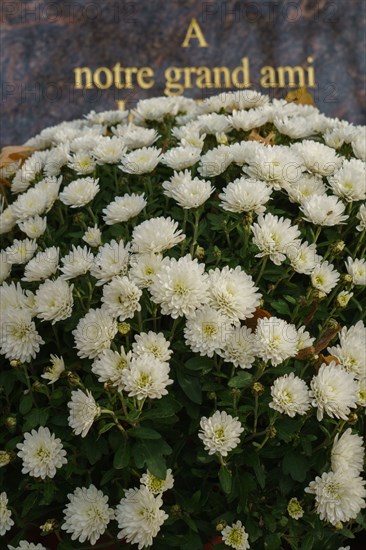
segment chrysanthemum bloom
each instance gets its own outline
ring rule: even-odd
[[[49,279],[39,286],[35,296],[35,305],[37,316],[44,321],[50,321],[54,324],[61,320],[67,319],[71,315],[74,302],[72,291],[73,293],[74,284],[70,285],[64,280],[60,278],[53,281]]]
[[[340,345],[328,347],[328,352],[336,357],[344,369],[356,378],[361,378],[366,375],[366,328],[361,320],[356,323],[356,324],[348,328],[343,326],[339,336]]]
[[[143,355],[151,355],[162,362],[168,362],[172,354],[172,350],[170,348],[170,342],[164,338],[163,333],[156,333],[152,331],[147,332],[149,333],[142,333],[134,335],[135,341],[132,345],[133,353],[135,357],[139,357]]]
[[[72,333],[75,339],[75,345],[79,357],[93,359],[99,355],[104,350],[109,348],[111,342],[118,330],[117,322],[104,307],[99,309],[90,309],[86,315],[80,319],[76,328]]]
[[[69,413],[68,421],[69,425],[73,430],[76,435],[81,435],[81,437],[85,437],[90,429],[95,419],[99,417],[101,411],[90,391],[86,389],[86,393],[79,389],[71,392],[71,401],[68,402]]]
[[[271,361],[273,366],[277,366],[287,359],[296,355],[298,351],[297,347],[298,341],[298,334],[295,326],[277,317],[259,319],[257,325],[255,333],[256,339],[256,355],[265,361]]]
[[[357,396],[357,404],[361,406],[362,407],[366,407],[366,375],[359,380],[357,382],[357,389],[358,387]]]
[[[126,246],[122,240],[117,243],[114,239],[109,243],[107,243],[100,248],[94,259],[94,262],[90,269],[91,274],[97,279],[96,286],[100,286],[109,281],[114,277],[120,275],[125,275],[128,269],[129,255],[129,245]]]
[[[313,377],[310,384],[311,390],[310,395],[312,398],[312,405],[317,408],[317,418],[320,422],[323,419],[324,413],[333,418],[335,417],[347,420],[352,408],[356,408],[357,404],[357,385],[352,375],[346,372],[341,365],[337,365],[333,360],[329,365],[323,363],[320,368],[317,375]]]
[[[66,454],[60,439],[55,437],[47,427],[40,427],[24,434],[24,442],[17,444],[17,448],[21,450],[16,454],[23,460],[22,474],[28,474],[33,477],[44,479],[54,477],[57,469],[67,463]]]
[[[3,315],[2,322],[2,329],[0,332],[0,353],[10,360],[18,360],[24,363],[30,362],[32,358],[35,358],[40,349],[40,345],[44,343],[44,341],[37,331],[35,324],[32,320],[30,311],[25,309],[15,309]]]
[[[10,274],[12,266],[13,265],[9,263],[7,259],[7,255],[5,250],[1,250],[3,251],[0,251],[0,283],[2,283],[7,279]]]
[[[72,245],[72,250],[65,256],[61,259],[62,267],[60,267],[60,271],[62,272],[61,279],[67,280],[86,274],[90,269],[93,264],[94,256],[86,246],[82,247]]]
[[[267,123],[270,117],[270,112],[268,109],[259,107],[261,108],[256,109],[252,109],[248,111],[244,110],[240,110],[238,111],[234,109],[231,116],[228,116],[227,119],[230,123],[235,129],[240,130],[248,131],[253,128],[257,128]]]
[[[88,227],[82,238],[89,246],[94,247],[99,247],[102,243],[101,236],[101,232],[96,223],[93,227]]]
[[[247,275],[239,266],[232,268],[226,266],[221,270],[217,268],[209,272],[209,304],[232,322],[237,325],[244,319],[252,317],[254,312],[260,301],[261,295],[258,293],[251,276]]]
[[[47,213],[52,207],[55,202],[58,198],[60,186],[62,181],[62,177],[56,178],[58,177],[46,177],[35,185],[34,189],[36,189],[41,196],[45,198],[46,203],[44,212]]]
[[[356,518],[361,509],[366,507],[365,497],[366,497],[365,481],[361,478],[348,471],[346,472],[341,469],[335,472],[324,472],[321,477],[317,476],[304,491],[315,495],[316,510],[319,515],[321,520],[324,520],[336,526],[339,522],[347,522],[352,519]]]
[[[24,309],[28,311],[34,316],[33,305],[34,307],[34,294],[29,291],[25,291],[21,286],[20,283],[16,283],[12,282],[9,284],[5,282],[0,287],[0,310],[1,314],[9,313],[10,314],[14,312],[14,309]]]
[[[342,157],[338,156],[336,152],[331,148],[321,143],[310,140],[305,140],[300,143],[296,143],[292,147],[301,158],[304,164],[309,171],[320,176],[327,176],[331,175],[342,166]]]
[[[92,201],[100,189],[98,181],[100,179],[94,179],[90,177],[80,178],[76,180],[71,182],[68,186],[64,187],[63,191],[59,195],[60,200],[65,204],[70,206],[72,208],[78,208],[87,204]]]
[[[154,147],[144,147],[142,148],[127,154],[122,158],[122,163],[119,167],[121,171],[131,174],[144,174],[152,172],[155,168],[159,162],[161,153],[161,149]]]
[[[355,159],[348,160],[344,160],[342,168],[336,171],[333,176],[329,177],[328,180],[330,186],[333,192],[347,202],[357,201],[366,199],[366,177],[365,164],[361,160]]]
[[[125,391],[131,396],[135,396],[139,401],[146,398],[159,399],[168,393],[167,386],[173,383],[173,380],[169,379],[169,375],[170,369],[168,363],[163,362],[148,355],[144,355],[136,358],[132,358],[126,369],[123,369],[121,376]]]
[[[322,261],[321,263],[317,263],[311,273],[311,280],[312,286],[318,290],[327,294],[335,287],[340,277],[339,273],[334,269],[334,265],[328,263],[328,261]]]
[[[297,498],[293,497],[295,498],[291,498],[289,502],[287,507],[287,511],[290,517],[296,520],[300,519],[304,514],[303,508]]]
[[[118,223],[125,222],[132,218],[136,217],[145,207],[147,203],[145,199],[144,194],[140,195],[133,193],[131,194],[125,194],[124,196],[116,197],[103,211],[103,219],[107,225],[112,225]]]
[[[126,151],[126,148],[123,140],[116,136],[108,137],[110,136],[99,136],[97,143],[92,152],[93,157],[95,158],[98,164],[117,164],[121,160],[123,156]]]
[[[298,335],[297,350],[299,351],[303,349],[307,348],[313,345],[315,338],[310,336],[309,332],[305,330],[305,326],[301,326],[298,330]]]
[[[38,543],[39,544],[30,543],[27,541],[23,540],[21,541],[20,541],[18,546],[15,547],[11,545],[8,545],[8,550],[47,550],[42,544]]]
[[[230,325],[230,321],[219,312],[209,306],[206,306],[202,309],[198,310],[191,316],[187,319],[186,326],[184,330],[184,335],[185,341],[192,351],[197,352],[202,356],[212,357],[214,353],[219,351],[223,343],[226,330]]]
[[[26,239],[22,240],[15,239],[12,244],[5,249],[7,257],[7,262],[11,264],[24,264],[28,262],[33,256],[38,246],[35,240]]]
[[[359,225],[356,228],[360,233],[366,229],[366,205],[364,204],[362,204],[359,209],[358,214],[357,212],[356,217],[359,221]]]
[[[189,209],[196,208],[205,203],[214,191],[214,187],[212,187],[210,182],[206,180],[202,180],[198,178],[191,179],[187,179],[179,185],[170,186],[162,185],[166,189],[164,194],[174,199],[178,205],[185,209]]]
[[[357,285],[366,286],[366,259],[354,259],[354,260],[350,257],[348,257],[345,265],[348,273],[352,278],[352,284]]]
[[[240,434],[245,431],[237,417],[233,417],[224,411],[216,411],[210,418],[202,417],[200,422],[201,430],[198,434],[198,437],[203,441],[205,450],[207,450],[209,455],[217,453],[222,456],[227,456],[228,452],[236,448],[240,441]]]
[[[181,170],[189,167],[194,165],[200,159],[201,153],[201,149],[187,145],[188,146],[181,146],[175,147],[166,151],[163,156],[161,162],[166,165],[175,170]]]
[[[220,206],[227,211],[240,213],[245,212],[254,212],[261,215],[265,210],[265,205],[269,200],[273,189],[263,181],[242,177],[230,182],[219,196],[221,200]]]
[[[316,225],[323,226],[332,226],[344,223],[348,219],[348,215],[344,215],[345,205],[336,196],[320,195],[314,195],[303,202],[300,208],[304,215],[304,219]]]
[[[93,173],[96,167],[96,163],[94,159],[88,151],[79,151],[69,156],[69,161],[67,165],[70,169],[74,170],[78,175],[88,175]]]
[[[300,235],[297,225],[292,225],[290,219],[280,218],[269,213],[264,216],[260,214],[257,222],[250,226],[253,234],[253,241],[260,251],[255,257],[268,256],[276,265],[280,265],[286,258],[287,252],[294,247],[294,243],[296,242]]]
[[[102,302],[113,317],[118,317],[120,322],[126,319],[132,318],[136,312],[141,310],[141,306],[139,302],[142,292],[135,283],[131,281],[125,276],[122,277],[118,276],[113,278],[111,282],[103,286],[103,291]]]
[[[161,310],[164,315],[170,315],[174,318],[181,316],[188,316],[193,314],[195,310],[205,304],[208,299],[208,277],[204,270],[204,264],[198,263],[197,259],[192,259],[190,255],[187,255],[178,259],[172,258],[163,263],[159,271],[153,279],[153,282],[149,289],[153,301],[161,306]]]
[[[226,526],[221,532],[223,538],[223,542],[228,546],[237,550],[246,550],[250,548],[250,545],[248,539],[248,535],[240,520],[230,526]]]
[[[116,509],[115,517],[121,530],[117,536],[120,539],[124,539],[129,543],[138,544],[138,550],[142,549],[153,544],[153,539],[158,533],[161,527],[168,516],[161,508],[163,504],[161,494],[154,496],[147,487],[142,486],[138,489],[136,488],[127,490],[124,497]]]
[[[208,151],[201,157],[200,164],[198,168],[199,174],[203,177],[213,177],[218,175],[224,172],[232,162],[232,155],[230,149],[225,145],[221,145],[218,147]]]
[[[161,217],[157,217],[146,220],[134,228],[132,236],[132,250],[140,254],[150,252],[158,253],[171,248],[183,240],[184,240],[185,236],[178,228],[178,223],[170,218]]]
[[[164,259],[161,254],[155,254],[151,252],[149,253],[131,255],[129,277],[139,288],[148,288],[152,284],[154,275],[157,274],[161,267],[162,263],[169,261],[168,258]]]
[[[6,531],[10,530],[14,523],[11,517],[11,511],[7,508],[8,500],[6,492],[2,492],[0,495],[0,536],[5,535]]]
[[[124,389],[124,383],[122,379],[122,371],[128,366],[132,356],[131,351],[126,354],[122,345],[120,353],[117,352],[110,349],[104,350],[94,361],[92,365],[92,371],[97,375],[100,382],[109,382],[116,387],[119,392]]]
[[[28,282],[45,280],[51,277],[57,271],[59,260],[59,247],[50,247],[41,252],[37,253],[25,266],[23,280]]]
[[[290,201],[295,203],[302,204],[306,200],[315,195],[322,195],[326,194],[326,188],[323,182],[321,177],[315,176],[311,174],[303,173],[294,181],[289,182],[285,187],[285,189],[288,194]]]
[[[350,300],[354,294],[353,292],[346,291],[342,291],[337,295],[336,299],[337,305],[342,308],[345,308],[348,304]]]
[[[311,406],[311,402],[309,394],[309,390],[305,382],[300,378],[294,375],[294,373],[290,373],[289,375],[285,375],[276,379],[271,388],[272,402],[269,403],[269,407],[293,418],[296,414],[305,415]]]
[[[171,469],[167,469],[166,476],[164,479],[161,479],[152,474],[149,470],[141,476],[140,483],[145,486],[146,486],[149,491],[154,495],[161,494],[166,491],[172,488],[174,484],[174,480]]]
[[[362,472],[363,468],[365,452],[363,445],[363,440],[358,434],[352,434],[351,428],[348,428],[342,435],[336,434],[333,444],[331,454],[331,465],[334,472],[341,470],[351,473],[357,476]]]
[[[26,234],[27,237],[31,239],[36,239],[40,237],[45,232],[47,225],[47,218],[36,215],[37,216],[30,217],[18,223],[18,226],[21,231]]]
[[[255,336],[250,329],[245,326],[237,326],[235,327],[226,325],[222,343],[221,348],[218,353],[224,360],[226,362],[231,362],[235,367],[239,367],[243,369],[250,369],[255,360]]]
[[[73,493],[68,494],[69,502],[64,510],[65,521],[60,528],[71,534],[71,540],[78,540],[83,544],[87,539],[93,546],[105,531],[111,519],[114,519],[114,510],[108,506],[108,496],[91,484],[88,488],[84,487],[77,487]]]
[[[317,255],[316,250],[316,245],[314,244],[308,245],[307,241],[302,243],[299,241],[295,241],[292,246],[287,249],[286,254],[289,260],[291,265],[296,272],[299,273],[310,275],[317,264],[319,264],[321,257]]]
[[[253,151],[252,155],[248,160],[249,166],[245,166],[243,169],[250,177],[266,181],[272,185],[277,190],[285,186],[290,182],[296,180],[303,169],[302,161],[295,152],[288,147],[284,146],[271,146],[267,147],[260,144]]]
[[[38,215],[42,215],[46,212],[47,208],[47,198],[44,192],[43,192],[38,188],[32,188],[25,193],[19,196],[16,201],[12,204],[12,208],[11,212],[17,221],[25,220],[26,219]],[[8,220],[10,223],[10,218],[8,214]]]
[[[65,371],[65,367],[63,358],[51,354],[50,358],[51,360],[51,364],[41,376],[43,379],[49,380],[48,384],[52,384],[56,382],[60,378],[61,374]]]
[[[138,126],[132,123],[127,124],[120,124],[113,128],[112,127],[112,132],[116,135],[122,138],[125,144],[129,150],[132,150],[143,147],[148,147],[154,143],[159,137],[159,135],[155,129]]]

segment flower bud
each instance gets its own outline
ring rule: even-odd
[[[337,254],[341,253],[344,249],[345,248],[345,244],[344,241],[343,241],[339,240],[341,241],[336,241],[336,242],[332,244],[330,248],[333,253],[333,254]]]
[[[170,509],[172,516],[181,517],[183,516],[183,512],[180,505],[178,504],[173,504]]]
[[[348,419],[348,423],[352,425],[356,424],[358,420],[358,416],[357,413],[353,412],[349,415]]]
[[[0,450],[0,467],[3,467],[10,463],[13,459],[15,457],[11,456],[15,454],[10,452],[2,450],[1,452]]]
[[[74,372],[70,371],[67,371],[67,375],[69,382],[72,386],[76,386],[81,385],[80,381],[80,377]]]
[[[8,430],[12,432],[15,430],[17,423],[16,417],[12,416],[10,416],[5,419],[5,425]]]
[[[19,360],[15,359],[13,360],[11,360],[10,363],[11,367],[16,368],[20,367],[22,364]]]
[[[252,387],[252,391],[253,395],[255,395],[259,396],[263,394],[265,390],[264,386],[259,382],[255,382]]]
[[[337,305],[342,308],[346,307],[353,294],[352,292],[342,291],[338,294],[338,295],[336,299]]]
[[[227,523],[225,520],[221,519],[220,519],[218,523],[217,523],[215,528],[216,530],[216,531],[220,532],[226,527]]]
[[[267,430],[266,431],[269,438],[273,438],[276,437],[277,433],[277,431],[275,427],[271,425],[267,428]]]
[[[42,531],[42,534],[46,534],[44,535],[54,532],[58,527],[58,523],[56,519],[48,519],[44,524],[40,526],[40,530]]]
[[[287,508],[288,513],[291,518],[295,519],[299,519],[303,516],[304,512],[302,507],[300,503],[297,498],[292,498],[289,502]]]
[[[197,246],[195,253],[195,257],[199,260],[203,260],[205,255],[205,249],[203,247],[199,246]]]
[[[121,335],[125,335],[129,333],[131,329],[131,325],[129,323],[125,322],[122,322],[118,324],[118,330]]]
[[[343,274],[342,277],[343,281],[346,283],[351,283],[352,281],[353,280],[351,275],[347,274]]]
[[[221,250],[215,245],[213,249],[213,254],[215,258],[220,259],[221,257]]]

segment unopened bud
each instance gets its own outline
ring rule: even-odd
[[[319,290],[315,290],[314,293],[314,297],[318,299],[319,300],[325,299],[324,298],[328,295],[324,292]]]
[[[83,212],[77,212],[73,217],[73,222],[77,225],[82,225],[85,219],[85,216]]]
[[[2,450],[1,452],[0,450],[0,467],[3,467],[10,463],[14,458],[15,454],[11,452]]]
[[[338,295],[336,299],[337,305],[342,308],[346,307],[349,301],[353,295],[353,292],[341,291]]]
[[[277,435],[277,431],[275,427],[271,425],[267,428],[267,430],[266,431],[269,438],[273,438]]]
[[[336,242],[332,244],[330,248],[333,253],[334,254],[338,254],[344,250],[345,246],[345,245],[344,241],[339,240],[341,241],[336,241]]]
[[[221,133],[216,133],[216,137],[217,143],[226,145],[228,143],[228,139],[226,134],[223,132],[219,132]]]
[[[129,323],[125,322],[122,322],[118,324],[118,330],[121,335],[125,335],[129,333],[131,329],[131,325]]]
[[[221,532],[227,525],[226,521],[222,519],[220,519],[218,523],[216,525],[216,531]]]
[[[351,283],[353,280],[352,276],[349,274],[346,274],[342,275],[342,278],[345,283]]]
[[[5,419],[5,425],[8,430],[12,432],[13,431],[15,430],[17,423],[16,417],[12,416],[10,416]]]
[[[335,523],[335,528],[338,530],[342,530],[343,528],[343,524],[340,520],[336,525]]]
[[[352,425],[356,424],[358,420],[358,416],[357,413],[353,412],[349,415],[348,419],[348,423]]]
[[[46,387],[45,384],[40,383],[39,381],[35,381],[32,385],[32,389],[36,392],[40,392],[42,393]]]
[[[213,255],[216,257],[214,258],[220,259],[221,257],[221,250],[215,245],[213,249]]]
[[[248,226],[252,224],[253,220],[253,213],[251,212],[247,212],[244,216],[243,220],[243,224],[244,226]]]
[[[182,517],[183,513],[183,512],[180,505],[179,504],[176,504],[172,505],[170,510],[172,515],[178,517]]]
[[[326,326],[328,328],[334,330],[340,327],[336,319],[332,318],[330,318],[327,323]]]
[[[264,386],[259,382],[255,382],[252,387],[252,391],[253,395],[255,395],[259,396],[263,394],[265,390]]]
[[[80,385],[80,378],[76,373],[71,371],[67,371],[67,375],[69,382],[72,386],[76,386]]]
[[[11,360],[10,363],[11,367],[16,368],[20,367],[22,364],[19,360],[15,359],[13,360]]]
[[[203,260],[205,256],[205,249],[203,247],[199,246],[197,246],[195,253],[195,257],[199,260]]]
[[[208,399],[211,400],[215,400],[216,398],[216,393],[214,392],[209,392],[208,395]]]
[[[240,398],[241,394],[241,390],[237,388],[233,388],[231,391],[231,393],[233,396],[233,397],[237,399]]]
[[[48,534],[54,532],[58,527],[58,523],[56,519],[48,519],[44,524],[40,526],[40,530],[41,530],[43,534]]]

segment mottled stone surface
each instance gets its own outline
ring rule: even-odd
[[[65,0],[61,1],[33,0],[27,1],[1,0],[2,36],[1,44],[2,108],[1,145],[22,143],[44,127],[82,116],[91,109],[100,110],[115,108],[117,99],[124,99],[129,108],[140,98],[164,94],[164,70],[169,66],[226,66],[232,69],[238,65],[242,57],[249,57],[252,83],[258,88],[261,66],[306,65],[308,56],[314,57],[316,87],[313,91],[318,107],[328,115],[340,117],[359,124],[365,124],[365,3],[359,0],[298,0],[286,1],[264,0],[213,1],[181,0]],[[118,61],[124,66],[151,66],[155,71],[155,85],[150,89],[117,90],[113,87],[107,90],[75,90],[73,69],[78,66],[87,66],[94,70],[100,66],[113,67]],[[191,48],[180,47],[192,17],[197,18],[209,46],[201,49],[193,39]],[[185,94],[198,98],[214,92],[192,88]],[[287,89],[267,89],[272,96],[285,97]]]

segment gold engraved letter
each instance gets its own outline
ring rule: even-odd
[[[208,47],[207,43],[200,27],[196,19],[197,18],[192,18],[185,37],[183,42],[181,46],[185,48],[190,47],[190,41],[195,38],[199,43],[199,47]]]

